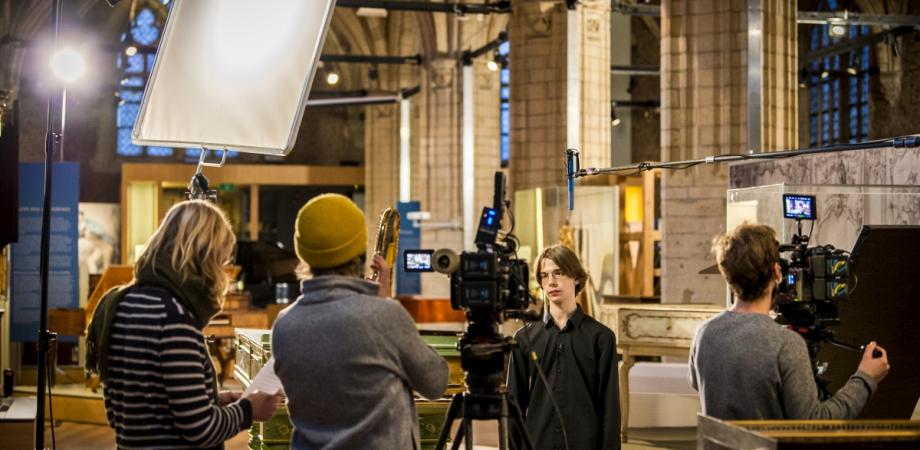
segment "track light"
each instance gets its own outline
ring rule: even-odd
[[[495,61],[490,59],[487,63],[487,67],[490,71],[494,72],[499,70],[499,64]]]
[[[334,71],[332,71],[328,73],[326,77],[326,81],[328,85],[335,85],[338,83],[340,78],[338,73]]]
[[[828,35],[834,38],[838,38],[846,36],[847,32],[847,24],[848,14],[845,10],[843,18],[838,17],[830,18],[827,23],[828,27]]]
[[[133,45],[131,45],[125,48],[125,54],[130,57],[130,56],[134,56],[138,51],[137,47]]]

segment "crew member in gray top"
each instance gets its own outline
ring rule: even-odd
[[[310,266],[313,278],[302,282],[303,295],[280,315],[273,328],[272,347],[276,372],[283,385],[294,430],[291,445],[295,449],[418,449],[420,444],[418,422],[412,390],[429,399],[440,398],[447,388],[448,370],[447,362],[421,340],[411,317],[398,302],[377,296],[385,290],[376,284],[362,279],[367,236],[364,215],[348,198],[335,194],[326,194],[310,200],[299,212],[295,226],[295,246],[298,257]],[[376,255],[374,266],[381,271],[381,285],[388,285],[389,269],[383,259]]]
[[[858,369],[841,389],[826,401],[820,401],[804,339],[798,334],[774,322],[769,315],[773,294],[781,279],[778,243],[773,229],[767,226],[744,223],[728,233],[713,239],[713,250],[720,270],[737,300],[732,308],[703,323],[696,332],[691,346],[689,378],[691,387],[698,390],[703,414],[726,420],[813,419],[850,419],[858,415],[890,369],[886,352],[874,342],[867,345]],[[881,357],[872,358],[874,349],[881,351]]]

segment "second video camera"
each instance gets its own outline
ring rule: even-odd
[[[802,234],[801,224],[803,220],[815,221],[816,204],[814,196],[788,194],[783,196],[784,217],[797,220],[798,233],[793,236],[790,244],[780,244],[780,253],[790,253],[790,258],[781,260],[783,279],[775,294],[774,301],[782,323],[798,327],[822,327],[839,323],[837,308],[837,302],[846,298],[847,293],[848,259],[847,252],[829,245],[808,247],[810,236]]]

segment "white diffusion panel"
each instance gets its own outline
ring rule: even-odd
[[[169,17],[132,135],[135,144],[180,147],[230,148],[245,152],[286,155],[294,145],[334,5],[334,0],[275,0],[255,2],[247,0],[176,0]]]

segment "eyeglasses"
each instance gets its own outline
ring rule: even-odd
[[[562,278],[568,276],[561,270],[557,269],[550,273],[544,272],[539,272],[538,277],[542,283],[547,280],[551,277],[555,280],[558,280]]]

